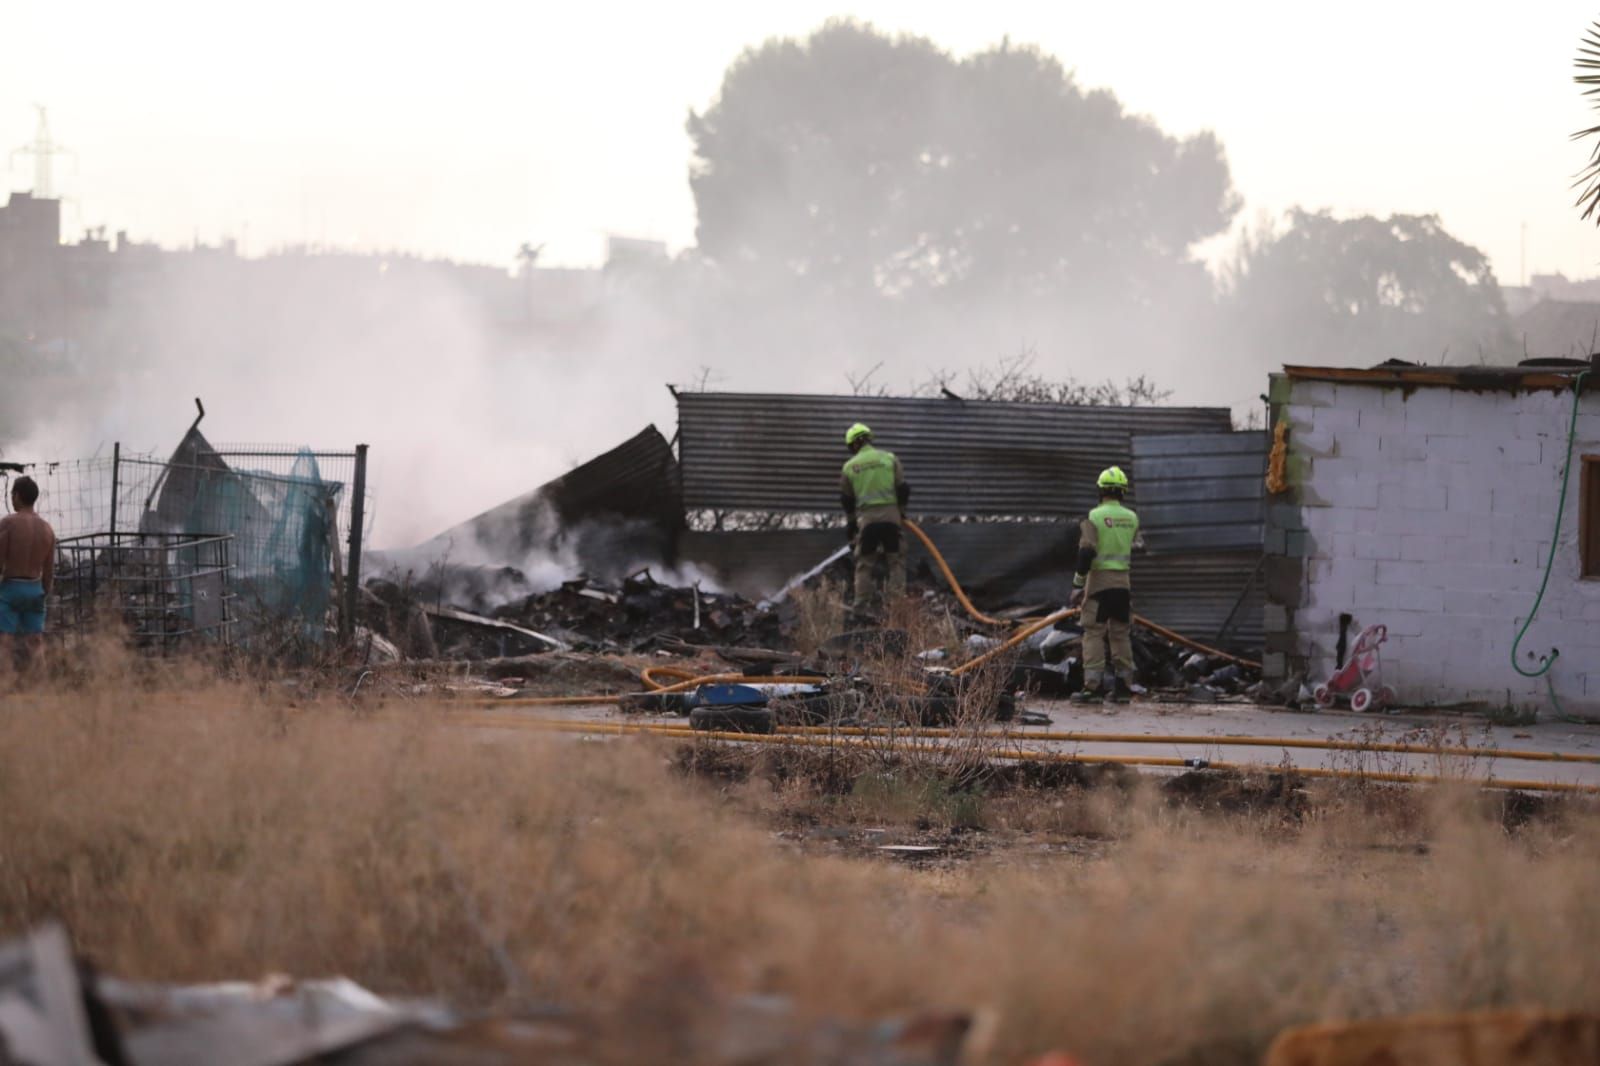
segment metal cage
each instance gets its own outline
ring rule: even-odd
[[[235,617],[231,553],[233,536],[178,533],[93,533],[59,540],[55,581],[49,605],[52,629],[67,638],[86,636],[96,622],[111,616],[119,619],[135,647],[152,654],[167,655],[180,650],[232,645]]]

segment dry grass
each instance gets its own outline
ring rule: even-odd
[[[1047,1047],[1071,1048],[1089,1063],[1251,1062],[1281,1026],[1314,1018],[1510,1003],[1600,1009],[1599,822],[1579,807],[1510,835],[1471,798],[1445,791],[1387,817],[1378,792],[1331,793],[1299,819],[1271,810],[1220,816],[1170,804],[1152,787],[979,792],[989,849],[970,863],[922,870],[776,840],[772,822],[802,800],[758,777],[734,784],[678,774],[670,743],[466,731],[414,707],[377,716],[190,677],[100,683],[0,702],[0,924],[9,932],[51,915],[66,920],[81,948],[113,973],[184,981],[277,972],[347,975],[383,991],[438,994],[472,1005],[549,1000],[642,1014],[641,1030],[683,1023],[721,993],[787,992],[807,1010],[865,1016],[912,1007],[992,1008],[999,1018],[996,1063]],[[940,800],[908,790],[882,802],[848,787],[839,794],[881,818],[925,819]],[[841,809],[816,800],[815,818]]]

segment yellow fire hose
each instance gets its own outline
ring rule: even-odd
[[[947,582],[958,601],[973,619],[984,624],[1002,626],[1015,623],[991,616],[979,610],[970,600],[943,556],[929,536],[914,522],[907,520],[904,525],[923,545]],[[1259,662],[1238,657],[1195,641],[1139,615],[1133,615],[1134,622],[1172,642],[1196,651],[1253,669],[1261,669]],[[1075,614],[1076,609],[1051,616],[1048,622],[1052,623]],[[1036,625],[1030,633],[1041,627]]]
[[[847,736],[828,737],[786,732],[771,734],[690,730],[678,725],[646,723],[635,724],[549,720],[468,712],[451,719],[474,726],[595,735],[648,735],[677,740],[716,740],[755,744],[815,747],[877,748],[868,738]],[[1496,789],[1600,794],[1600,785],[1565,782],[1486,778],[1472,781],[1433,774],[1295,767],[1289,772],[1308,778],[1355,780],[1410,784],[1469,783]],[[1178,769],[1196,767],[1196,760],[1164,756],[1088,755],[1008,747],[985,753],[986,757],[1011,761],[1159,767]],[[935,755],[952,750],[939,744],[898,744],[898,750]],[[1259,765],[1204,760],[1204,768],[1233,771],[1261,770]],[[1475,752],[1471,749],[1458,749],[1465,754],[1493,754],[1510,760],[1521,756],[1538,759],[1555,753]],[[1421,748],[1414,754],[1440,754],[1438,749]],[[1148,743],[1173,738],[1140,738]],[[1216,743],[1223,738],[1207,737],[1204,742]],[[1592,757],[1574,758],[1570,761],[1589,761]],[[1249,738],[1265,743],[1265,738]]]

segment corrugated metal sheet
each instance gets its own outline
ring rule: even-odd
[[[1252,583],[1251,578],[1262,558],[1259,550],[1244,552],[1210,552],[1136,558],[1134,565],[1134,610],[1193,639],[1203,641],[1218,640],[1223,646],[1235,649],[1260,650],[1263,640],[1264,587],[1258,575]],[[1217,637],[1231,610],[1235,616],[1225,636]]]
[[[1202,641],[1216,639],[1231,611],[1235,618],[1220,643],[1236,650],[1258,650],[1262,643],[1262,584],[1250,579],[1261,559],[1258,551],[1200,552],[1169,556],[1139,554],[1134,563],[1135,610],[1155,621]],[[1076,525],[1071,523],[929,523],[925,528],[970,594],[990,608],[1027,603],[1064,604],[1071,590],[1071,571],[1076,553]],[[843,543],[842,531],[788,530],[753,532],[684,532],[679,541],[681,561],[703,567],[725,586],[755,599],[771,593],[794,575],[814,565]],[[924,552],[913,541],[907,563],[928,582],[940,582]]]
[[[925,399],[684,392],[679,394],[679,451],[685,503],[688,508],[739,511],[829,512],[839,509],[838,474],[848,454],[843,445],[844,429],[858,420],[872,425],[878,442],[900,457],[913,491],[910,511],[925,516],[1066,516],[1085,513],[1094,503],[1094,478],[1106,465],[1131,463],[1133,434],[1224,433],[1231,429],[1229,412],[1222,408],[1068,406]]]
[[[1257,549],[1263,544],[1264,495],[1267,443],[1265,433],[1256,431],[1190,435],[1135,435],[1132,444],[1134,458],[1130,474],[1139,495],[1138,509],[1147,549],[1155,553]]]

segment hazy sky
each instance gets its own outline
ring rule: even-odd
[[[938,3],[885,0],[844,6],[807,0],[652,3],[394,3],[282,0],[258,4],[7,0],[0,32],[0,148],[26,143],[34,132],[33,100],[48,105],[55,134],[77,157],[59,165],[69,227],[102,224],[167,243],[240,235],[250,251],[306,240],[509,263],[520,242],[547,243],[547,260],[593,262],[606,231],[660,238],[679,248],[694,239],[684,116],[711,101],[726,66],[743,47],[773,35],[801,35],[832,15],[852,14],[886,29],[918,32],[961,54],[1009,37],[1044,45],[1090,86],[1103,86],[1174,133],[1214,128],[1226,147],[1248,216],[1297,204],[1347,212],[1438,212],[1454,233],[1489,252],[1504,283],[1519,279],[1521,226],[1526,223],[1528,271],[1562,270],[1570,276],[1600,275],[1600,234],[1578,222],[1568,185],[1587,151],[1566,138],[1590,117],[1570,79],[1577,42],[1600,3],[1548,0],[1525,4],[1355,0],[1337,5],[1179,0]],[[6,177],[11,188],[28,188],[32,172],[20,158]]]

